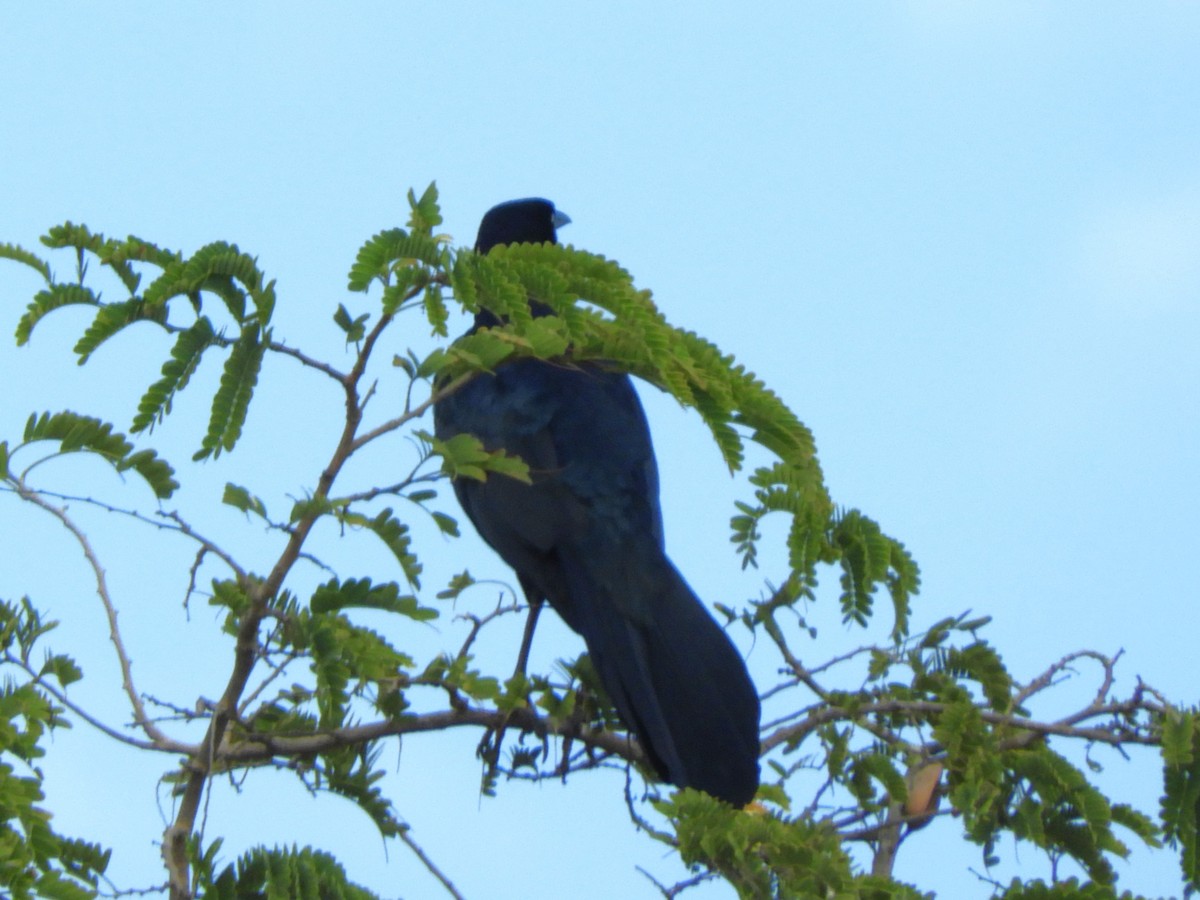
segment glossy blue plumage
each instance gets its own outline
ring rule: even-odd
[[[530,465],[533,485],[492,474],[485,483],[463,478],[455,482],[455,494],[480,534],[515,571],[530,601],[545,599],[585,641],[600,679],[626,725],[636,734],[660,777],[676,785],[696,787],[739,806],[751,800],[757,787],[759,702],[739,653],[665,555],[656,464],[645,415],[629,378],[594,364],[578,366],[523,359],[477,377],[435,407],[435,430],[442,439],[464,432],[476,435],[490,449],[502,448]],[[476,248],[483,253],[496,244],[554,240],[557,213],[547,200],[524,200],[501,205],[486,214]],[[484,313],[475,327],[495,323]]]

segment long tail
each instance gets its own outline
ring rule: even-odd
[[[759,776],[759,700],[740,654],[667,558],[656,548],[642,548],[635,565],[596,567],[594,555],[563,559],[575,623],[585,639],[600,679],[626,725],[636,734],[660,777],[680,787],[694,787],[739,807],[749,802],[757,791]]]

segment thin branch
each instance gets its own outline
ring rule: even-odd
[[[1162,713],[1162,707],[1137,698],[1126,701],[1106,704],[1093,704],[1078,712],[1054,722],[1043,722],[984,709],[978,709],[980,717],[990,724],[1009,727],[1023,734],[1000,743],[1002,748],[1021,747],[1039,735],[1055,735],[1093,741],[1114,746],[1129,743],[1152,746],[1159,743],[1158,737],[1139,729],[1115,723],[1109,726],[1081,727],[1079,723],[1092,719],[1129,716],[1137,712]],[[907,715],[918,721],[940,715],[955,704],[921,700],[884,700],[858,705],[851,709],[837,706],[828,706],[814,711],[807,720],[798,725],[779,729],[762,741],[764,754],[782,744],[797,744],[822,725],[832,722],[849,720],[865,724],[866,717],[880,715]]]
[[[457,377],[447,385],[436,390],[425,401],[398,417],[384,423],[358,437],[353,443],[352,450],[355,451],[381,436],[404,426],[409,422],[420,418],[437,402],[460,389],[478,374],[471,372]]]
[[[220,559],[234,572],[239,583],[244,584],[248,581],[247,573],[230,555],[214,542],[209,540],[197,532],[175,511],[168,512],[162,511],[159,515],[175,523],[175,530],[197,542],[206,550]]]
[[[245,574],[229,554],[222,550],[219,545],[199,533],[176,512],[167,512],[160,510],[155,514],[160,518],[154,518],[134,509],[119,507],[95,498],[79,495],[66,494],[50,490],[29,488],[22,481],[20,485],[24,490],[67,503],[80,503],[90,505],[106,512],[124,516],[159,530],[179,533],[197,542],[204,549],[222,559],[239,578],[244,578]],[[18,489],[17,493],[24,497],[25,493]],[[169,519],[170,524],[160,519]]]
[[[455,618],[471,622],[471,628],[455,658],[462,659],[467,655],[483,627],[501,616],[511,613],[518,613],[525,607],[518,602],[507,605],[499,605],[489,613],[481,617],[468,613],[461,614]]]
[[[1102,702],[1107,695],[1113,682],[1115,664],[1121,655],[1120,650],[1112,659],[1092,650],[1082,650],[1068,654],[1050,666],[1042,673],[1033,679],[1013,696],[1013,707],[1020,707],[1031,697],[1053,686],[1056,678],[1073,663],[1081,659],[1091,659],[1099,663],[1106,673],[1096,697],[1096,703]]]
[[[464,707],[346,727],[326,732],[287,735],[283,734],[239,733],[237,743],[222,747],[216,758],[221,764],[238,765],[263,763],[279,756],[288,757],[321,753],[348,746],[361,745],[387,737],[464,727],[495,728],[505,723],[543,738],[550,736],[569,737],[594,750],[634,763],[645,765],[647,760],[637,744],[627,734],[583,726],[571,721],[557,721],[524,707],[508,711],[470,707]]]
[[[245,696],[239,705],[238,710],[239,716],[244,716],[250,706],[274,680],[281,676],[287,667],[300,656],[294,652],[285,653],[283,660],[273,666],[271,671],[255,689]]]
[[[346,377],[344,373],[327,364],[308,356],[299,350],[288,346],[280,342],[270,341],[267,345],[267,349],[283,355],[289,356],[297,360],[305,366],[320,372],[339,382],[344,382]]]
[[[660,882],[645,869],[637,865],[636,870],[650,881],[660,892],[666,900],[672,900],[684,891],[717,877],[716,872],[706,871],[680,882],[668,888]]]
[[[133,737],[93,716],[82,707],[70,700],[63,691],[47,681],[27,661],[6,653],[1,661],[17,666],[31,676],[32,682],[51,695],[57,702],[91,726],[111,738],[124,744],[143,750],[150,750],[174,754],[189,753],[195,750],[195,746],[167,738],[160,740],[145,740]]]
[[[236,718],[239,704],[259,655],[258,629],[271,598],[277,596],[289,572],[301,555],[303,546],[319,515],[314,513],[302,517],[288,533],[289,539],[271,571],[263,581],[248,586],[249,607],[243,614],[237,631],[233,667],[224,691],[214,710],[204,742],[206,753],[193,755],[188,762],[188,778],[183,788],[175,819],[165,831],[162,850],[171,886],[171,900],[188,900],[192,897],[186,841],[194,828],[201,801],[217,754],[222,747],[229,724]],[[394,317],[383,314],[365,340],[351,371],[340,379],[345,396],[345,422],[341,435],[328,463],[319,477],[312,499],[319,501],[327,498],[339,473],[358,445],[355,438],[362,416],[358,387],[377,341]]]
[[[299,350],[277,341],[271,341],[266,344],[268,350],[293,358],[305,366],[320,372],[339,382],[344,382],[346,375],[330,365],[310,357]],[[226,348],[232,347],[236,343],[235,339],[227,337],[221,334],[214,334],[210,340],[211,344]],[[177,334],[189,330],[187,327],[165,323],[158,323],[169,333]]]
[[[453,883],[437,866],[409,834],[407,828],[402,828],[398,834],[399,839],[406,844],[409,848],[418,858],[426,868],[444,887],[449,894],[456,900],[464,900],[463,896],[457,889]]]
[[[79,545],[93,572],[96,582],[96,589],[108,620],[110,639],[115,649],[122,675],[122,685],[133,711],[134,723],[155,743],[165,743],[171,740],[152,723],[146,713],[139,693],[134,684],[131,669],[131,663],[124,645],[118,624],[118,615],[110,594],[104,570],[87,537],[67,514],[65,509],[54,505],[42,497],[38,491],[28,488],[22,481],[13,481],[15,488],[20,497],[52,515],[70,532]]]

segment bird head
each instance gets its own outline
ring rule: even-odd
[[[505,202],[493,207],[484,215],[479,228],[475,249],[478,253],[487,253],[492,247],[503,244],[538,243],[556,243],[556,229],[570,223],[570,218],[556,209],[550,201],[539,198],[528,198]]]

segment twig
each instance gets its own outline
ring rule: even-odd
[[[464,900],[463,896],[457,889],[453,883],[437,866],[418,844],[410,836],[407,828],[401,828],[398,834],[399,839],[406,844],[409,848],[418,858],[426,868],[444,887],[449,894],[457,900]]]
[[[146,740],[133,737],[95,717],[69,699],[64,692],[47,681],[24,660],[6,653],[1,661],[17,666],[31,676],[33,682],[48,693],[59,703],[88,724],[117,741],[139,749],[165,752],[176,754],[193,752],[195,746],[167,738]],[[147,718],[147,723],[154,720]]]
[[[266,344],[267,349],[279,354],[294,358],[303,365],[318,371],[339,382],[345,381],[345,375],[330,365],[308,356],[298,349],[290,347],[281,342],[271,341]],[[209,340],[214,345],[228,348],[235,344],[236,340],[220,334],[215,334]],[[167,332],[177,334],[188,330],[188,328],[168,323],[159,323]]]
[[[93,572],[96,582],[96,589],[108,620],[110,639],[114,647],[121,671],[123,688],[132,707],[135,725],[141,729],[153,743],[167,743],[170,739],[149,720],[133,680],[130,661],[123,643],[117,620],[117,612],[110,595],[104,570],[85,534],[67,514],[65,509],[54,505],[42,497],[39,492],[26,486],[22,481],[16,480],[11,482],[21,498],[44,510],[57,519],[72,535],[79,545]]]
[[[386,737],[463,727],[495,728],[507,719],[515,727],[543,738],[549,736],[572,737],[588,747],[633,763],[646,764],[644,753],[627,734],[582,726],[575,722],[557,721],[526,708],[503,711],[466,707],[384,720],[322,732],[290,735],[276,734],[239,733],[237,743],[222,747],[217,757],[220,763],[234,765],[264,762],[274,757],[318,754],[342,747],[367,743]]]
[[[235,574],[239,583],[245,585],[247,581],[247,574],[231,555],[225,551],[218,545],[197,532],[175,511],[161,511],[159,515],[175,523],[176,530],[200,544],[206,550],[221,559]]]
[[[1142,700],[1130,700],[1117,703],[1093,704],[1076,713],[1054,722],[1043,722],[979,708],[979,716],[990,724],[1010,727],[1024,735],[1000,743],[1002,747],[1020,747],[1039,735],[1056,735],[1093,741],[1115,746],[1125,743],[1156,745],[1159,738],[1134,728],[1116,725],[1085,728],[1078,723],[1094,718],[1126,716],[1139,712],[1160,713],[1163,707]],[[815,710],[806,721],[798,725],[779,729],[761,742],[765,753],[782,744],[799,742],[822,725],[837,721],[852,720],[864,725],[866,717],[877,715],[910,715],[916,720],[937,716],[954,704],[922,700],[885,700],[858,705],[852,709],[830,706]]]
[[[221,549],[219,545],[199,533],[176,512],[157,511],[156,515],[161,518],[154,518],[134,509],[123,508],[88,496],[66,494],[50,490],[27,488],[22,481],[17,491],[19,495],[25,497],[25,493],[20,489],[67,503],[83,503],[111,513],[127,517],[160,530],[177,532],[197,542],[204,549],[222,559],[238,577],[244,577],[244,574],[230,555]],[[160,519],[171,520],[169,524]]]
[[[301,554],[303,546],[319,515],[314,513],[302,517],[288,533],[289,539],[272,569],[263,581],[251,584],[242,579],[250,601],[237,630],[233,667],[224,691],[214,710],[203,745],[203,751],[190,757],[187,765],[188,777],[182,791],[175,818],[164,834],[162,852],[169,876],[171,900],[191,900],[187,839],[193,830],[208,780],[230,724],[236,717],[239,704],[259,654],[258,630],[271,598],[277,596],[287,576]],[[312,499],[319,501],[329,497],[333,483],[356,447],[356,435],[362,416],[358,387],[379,337],[392,321],[392,314],[383,314],[366,338],[352,369],[340,379],[345,396],[345,423],[337,444],[328,463],[319,476]]]
[[[455,658],[462,659],[467,655],[483,627],[500,616],[511,613],[519,613],[524,607],[518,601],[508,605],[499,605],[489,613],[481,617],[467,613],[456,617],[472,623],[470,630]],[[485,584],[489,582],[476,582],[476,584]]]
[[[646,870],[640,866],[636,866],[636,870],[650,881],[662,894],[666,900],[672,900],[686,890],[699,885],[716,877],[716,873],[709,871],[703,872],[683,881],[677,883],[669,888],[663,885]]]
[[[299,658],[299,654],[293,652],[285,653],[282,661],[274,665],[271,671],[256,688],[247,695],[238,706],[238,715],[243,717],[250,706],[274,680],[278,678],[292,662]]]
[[[402,427],[409,422],[422,417],[435,403],[459,390],[478,373],[471,372],[457,377],[447,385],[436,390],[425,401],[398,417],[384,423],[358,437],[353,443],[351,450],[355,451],[381,436]]]

